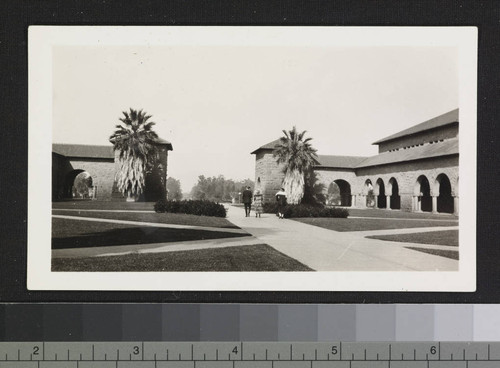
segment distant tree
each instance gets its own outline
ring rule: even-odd
[[[329,184],[328,191],[328,200],[329,204],[334,205],[340,205],[341,203],[341,197],[340,190],[337,184],[333,182]]]
[[[305,173],[304,195],[301,202],[310,205],[325,204],[327,200],[327,196],[325,194],[325,185],[319,181],[316,174],[312,168]]]
[[[249,178],[241,181],[235,181],[231,179],[225,179],[225,177],[221,175],[216,177],[206,177],[203,175],[198,176],[198,182],[194,185],[189,196],[193,199],[204,199],[218,202],[225,201],[231,201],[238,196],[238,192],[243,190],[247,186],[253,188],[254,184]]]
[[[154,122],[148,121],[151,117],[141,110],[138,111],[130,108],[129,112],[123,112],[123,117],[119,119],[121,123],[116,128],[109,140],[114,146],[114,150],[118,152],[118,162],[119,168],[116,176],[118,189],[125,195],[127,195],[127,200],[136,200],[143,191],[145,184],[145,178],[148,167],[152,166],[157,157],[157,151],[154,143],[158,136],[152,129]]]
[[[310,143],[313,138],[304,138],[306,131],[299,133],[295,126],[289,131],[283,130],[284,136],[280,137],[280,141],[275,148],[273,154],[277,159],[277,164],[284,164],[284,172],[285,176],[283,185],[287,194],[287,203],[296,204],[300,203],[304,195],[305,175],[316,161],[317,157],[316,151]]]
[[[180,200],[183,198],[180,181],[172,177],[167,178],[167,183],[168,199],[171,200]]]

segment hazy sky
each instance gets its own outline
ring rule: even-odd
[[[374,141],[458,107],[458,84],[457,53],[455,48],[432,47],[383,47],[371,48],[307,47],[139,46],[57,46],[53,51],[53,142],[106,145],[122,112],[130,107],[145,110],[156,124],[155,129],[161,137],[172,142],[174,149],[169,156],[168,175],[180,179],[183,191],[189,191],[201,174],[206,176],[221,175],[234,179],[254,178],[254,156],[250,152],[282,135],[282,129],[290,129],[295,125],[300,130],[307,130],[319,154],[367,156],[376,154],[376,146],[371,145]]]

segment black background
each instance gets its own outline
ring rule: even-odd
[[[500,248],[498,233],[499,184],[497,172],[499,168],[497,144],[500,102],[500,1],[373,1],[315,1],[272,1],[268,0],[250,1],[120,1],[98,0],[72,1],[35,0],[31,1],[3,0],[0,4],[0,76],[0,140],[0,302],[59,302],[63,301],[86,302],[191,302],[320,303],[500,303]],[[206,25],[345,26],[477,26],[479,31],[478,70],[477,251],[477,291],[473,293],[398,293],[376,292],[87,292],[62,291],[52,292],[31,292],[26,289],[27,200],[28,104],[27,30],[29,25]]]

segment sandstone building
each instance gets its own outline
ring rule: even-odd
[[[124,200],[125,198],[117,189],[115,178],[118,167],[117,153],[113,151],[113,146],[80,145],[74,144],[52,144],[52,201],[75,198],[89,198],[103,200]],[[161,181],[165,186],[167,175],[167,166],[168,152],[173,149],[171,143],[162,139],[157,139],[156,144],[159,149],[158,172]],[[77,193],[75,189],[75,180],[78,176],[83,174],[91,178],[88,193]],[[154,200],[154,198],[147,198],[157,191],[158,184],[146,177],[146,187],[142,199]]]
[[[340,193],[334,205],[359,208],[373,207],[377,208],[418,212],[423,211],[437,213],[441,212],[458,214],[459,208],[458,176],[459,158],[459,115],[457,109],[374,142],[378,147],[379,151],[377,155],[369,157],[318,155],[318,161],[313,169],[317,179],[317,183],[322,184],[325,192],[330,188],[334,188]],[[280,189],[284,176],[282,168],[278,166],[273,155],[274,148],[280,139],[259,147],[251,153],[256,155],[255,175],[256,189],[260,189],[266,202],[273,201],[275,193]]]

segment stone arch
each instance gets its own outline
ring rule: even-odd
[[[390,196],[390,208],[393,209],[400,209],[401,207],[401,198],[399,192],[399,186],[397,180],[393,177],[391,177],[388,183],[388,189],[387,191]]]
[[[376,207],[379,208],[386,208],[387,202],[384,182],[382,178],[378,178],[376,182],[376,187],[375,194],[377,199],[376,202]]]
[[[415,183],[414,190],[414,194],[417,198],[417,201],[415,210],[417,211],[432,212],[432,204],[431,189],[429,181],[425,175],[420,175],[417,179]]]
[[[366,207],[374,207],[375,205],[375,197],[373,184],[371,180],[367,179],[364,184],[363,191],[363,192],[366,197]]]
[[[437,195],[437,212],[450,213],[454,213],[454,200],[452,194],[452,189],[451,182],[447,175],[442,173],[436,177],[435,184],[435,192]]]
[[[80,169],[74,169],[66,174],[64,186],[64,198],[94,198],[93,187],[94,189],[92,176],[86,170]]]
[[[340,206],[344,206],[349,207],[352,205],[351,188],[350,183],[345,180],[341,179],[337,179],[330,183],[328,189],[328,193],[327,195],[329,204]]]

